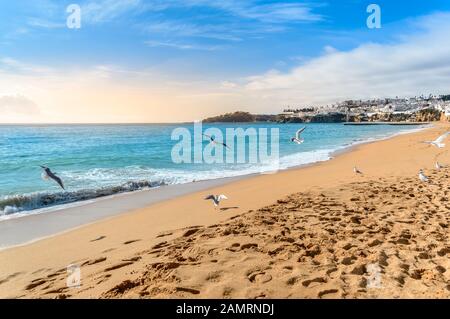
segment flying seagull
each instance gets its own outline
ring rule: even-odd
[[[204,199],[207,200],[212,200],[215,207],[219,206],[220,202],[223,200],[229,199],[224,195],[222,194],[220,195],[209,195]]]
[[[355,165],[353,169],[353,170],[355,174],[363,174]]]
[[[215,137],[209,135],[203,134],[202,135],[204,136],[208,138],[209,138],[210,142],[211,143],[212,143],[216,144],[221,145],[229,149],[230,149],[228,145],[227,147],[227,144],[222,142],[219,142],[215,140]]]
[[[44,166],[40,166],[43,170],[44,168],[43,177],[46,179],[50,178],[54,180],[55,182],[59,184],[60,187],[64,190],[65,190],[65,188],[61,179],[53,173],[50,169],[50,168]]]
[[[432,145],[433,145],[439,148],[443,148],[445,147],[445,143],[443,143],[447,137],[449,134],[450,136],[450,132],[447,132],[437,138],[436,140],[432,141],[425,141],[422,143],[426,143]]]
[[[419,179],[423,182],[428,182],[429,180],[427,176],[425,175],[424,174],[422,169],[420,169],[419,172],[418,177],[419,175]]]
[[[304,141],[303,137],[302,139],[300,135],[306,128],[307,127],[304,127],[300,129],[296,132],[296,136],[292,138],[291,137],[291,141],[296,143],[298,144],[302,144]]]

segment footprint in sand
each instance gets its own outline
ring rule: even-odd
[[[89,242],[94,242],[102,240],[103,239],[107,237],[105,236],[99,236],[99,237],[92,240]]]
[[[223,290],[222,295],[224,299],[227,299],[232,298],[232,295],[234,291],[234,289],[230,287],[224,287]]]
[[[426,270],[424,269],[416,269],[412,271],[410,275],[411,278],[418,280],[422,279],[422,277]]]
[[[37,270],[31,273],[34,274],[32,275],[37,274],[43,272],[48,269],[45,268],[42,268]]]
[[[112,266],[107,268],[104,270],[105,272],[114,270],[122,268],[130,265],[134,263],[135,262],[129,261],[125,261],[127,262],[123,262]]]
[[[4,279],[0,280],[0,285],[7,282],[12,279],[24,273],[22,272],[17,272],[13,274],[8,276]]]
[[[137,242],[141,241],[141,239],[137,239],[133,240],[130,240],[123,243],[123,245],[127,245]]]
[[[350,265],[354,263],[354,262],[357,258],[353,256],[349,256],[351,257],[344,257],[341,262],[342,264],[346,265]]]
[[[383,243],[381,240],[376,239],[371,242],[369,243],[368,244],[369,247],[374,247],[379,245]]]
[[[300,282],[300,277],[296,276],[294,277],[292,277],[287,280],[286,283],[288,286],[292,286],[296,284],[299,280]]]
[[[222,275],[222,271],[216,271],[209,273],[206,277],[206,281],[213,282],[218,282]]]
[[[410,243],[408,239],[406,238],[401,238],[397,240],[394,243],[405,245],[409,245]]]
[[[185,292],[190,293],[195,295],[200,294],[200,291],[192,288],[182,287],[177,287],[175,288],[177,292]]]
[[[168,245],[167,241],[162,241],[164,242],[161,242],[151,247],[152,250],[157,250],[168,246],[169,244]]]
[[[450,253],[450,247],[445,247],[447,248],[443,248],[437,252],[438,255],[442,257],[445,256],[445,255]]]
[[[354,247],[358,247],[350,243],[348,243],[342,247],[343,249],[347,251],[348,250]]]
[[[103,262],[107,260],[107,258],[105,257],[100,257],[100,258],[93,260],[89,260],[83,263],[81,266],[85,266],[97,264]]]
[[[333,267],[329,269],[326,271],[327,276],[328,275],[329,276],[333,273],[337,271],[338,269],[337,267]]]
[[[97,285],[102,283],[108,280],[112,275],[110,274],[106,274],[104,275],[103,275],[98,278],[97,279],[97,283],[96,283]]]
[[[328,281],[325,278],[321,277],[317,277],[315,278],[310,280],[306,280],[302,282],[302,285],[306,287],[308,287],[313,283],[318,283],[320,284],[325,283]]]
[[[439,265],[435,267],[435,268],[438,272],[442,274],[446,272],[447,271],[445,267]]]
[[[163,232],[159,234],[155,237],[157,238],[160,238],[170,236],[174,233],[171,232]]]
[[[68,287],[64,286],[65,287],[56,288],[46,291],[45,294],[60,294],[69,289]]]
[[[258,247],[258,244],[254,243],[246,243],[248,244],[244,244],[241,246],[241,250],[256,248]]]
[[[240,244],[238,243],[233,243],[230,247],[226,248],[228,250],[234,252],[236,252],[240,250]]]
[[[29,284],[24,288],[27,290],[31,290],[48,282],[47,280],[41,278],[33,280],[30,284]]]
[[[129,262],[135,262],[140,260],[141,258],[140,256],[136,256],[136,257],[126,259],[122,259],[122,261]]]
[[[335,294],[339,292],[337,289],[329,289],[321,291],[318,293],[318,297],[321,298],[324,296],[332,294]]]
[[[247,277],[250,282],[255,283],[259,283],[261,284],[266,283],[272,280],[272,276],[269,274],[263,271],[259,271],[261,272],[254,272],[248,275]]]
[[[138,286],[140,284],[139,283],[129,280],[125,280],[108,291],[106,293],[107,296],[116,296],[124,293],[129,290]]]

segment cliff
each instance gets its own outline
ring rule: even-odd
[[[225,113],[227,114],[207,118],[202,122],[206,123],[227,122],[235,123],[250,122],[277,122],[277,115],[254,115],[250,113],[238,111],[233,113]]]
[[[425,109],[415,113],[415,121],[418,122],[426,122],[439,121],[441,117],[441,112],[437,110],[433,109]]]
[[[381,113],[371,116],[369,119],[370,122],[375,122],[379,121],[384,122],[428,122],[439,121],[441,118],[441,112],[437,110],[433,109],[424,109],[412,114],[398,113],[400,114],[388,113]]]
[[[226,114],[213,117],[206,118],[206,119],[202,121],[205,123],[226,122],[230,122],[234,123],[239,122],[255,122],[256,119],[255,116],[247,112],[235,112],[233,113],[226,113]]]

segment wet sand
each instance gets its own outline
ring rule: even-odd
[[[58,234],[69,230],[128,212],[134,210],[145,207],[167,200],[171,200],[175,198],[196,192],[205,190],[239,180],[245,177],[232,177],[220,179],[202,181],[185,184],[172,185],[164,186],[152,189],[120,194],[89,201],[76,203],[48,209],[41,213],[36,213],[0,222],[0,249],[3,249],[25,244]]]

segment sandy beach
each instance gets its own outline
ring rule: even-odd
[[[450,155],[447,148],[439,149],[420,142],[433,139],[450,129],[449,123],[436,123],[432,128],[356,147],[326,162],[274,174],[249,177],[161,202],[117,216],[113,216],[33,243],[0,251],[0,298],[450,298],[450,227],[450,205],[448,198],[450,187]],[[70,263],[80,265],[82,286],[75,288],[66,287],[67,267]],[[217,210],[203,197],[209,193],[227,195],[229,199]],[[417,175],[421,167],[430,179],[429,183],[420,182]],[[447,167],[437,170],[433,167],[436,159]],[[352,172],[355,164],[362,171],[362,175]]]

